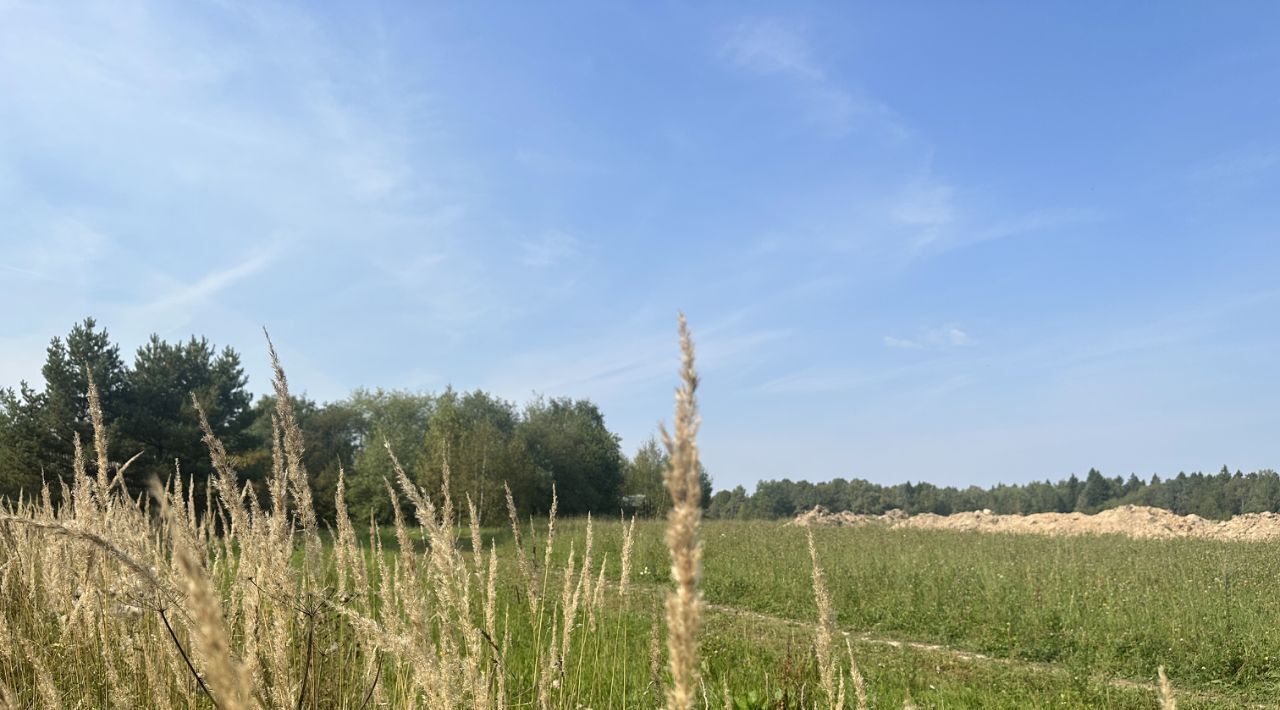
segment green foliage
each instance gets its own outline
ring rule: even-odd
[[[715,519],[742,519],[747,511],[748,495],[743,486],[737,486],[733,489],[717,491],[711,498],[707,510],[707,517]]]
[[[41,371],[46,385],[38,395],[23,383],[24,412],[31,419],[24,425],[34,432],[39,443],[40,462],[53,480],[59,476],[68,477],[72,469],[75,435],[87,448],[92,440],[88,398],[88,376],[86,370],[92,371],[110,434],[114,435],[127,397],[127,371],[120,357],[118,346],[113,344],[106,330],[98,328],[95,319],[86,318],[83,322],[75,325],[65,339],[54,337],[46,350],[46,361]],[[86,461],[91,476],[96,466],[96,461]]]
[[[669,465],[669,455],[654,437],[650,437],[638,449],[632,459],[625,464],[621,491],[624,496],[642,496],[642,502],[637,505],[637,512],[646,515],[665,516],[670,507],[670,498],[664,482],[664,477]],[[699,477],[702,494],[701,503],[705,511],[712,502],[712,481],[705,467],[700,463]]]
[[[618,511],[624,459],[620,450],[619,437],[606,428],[603,415],[593,402],[566,398],[537,398],[526,407],[519,431],[529,447],[534,465],[548,474],[557,487],[560,511],[566,515],[577,515],[592,511]],[[549,498],[537,501],[536,505],[549,505]]]
[[[734,710],[771,710],[779,707],[783,701],[783,690],[777,689],[772,696],[762,693],[757,690],[752,690],[732,698],[732,706]]]
[[[34,494],[41,484],[42,462],[41,440],[43,435],[39,425],[40,394],[31,391],[24,382],[19,392],[9,389],[0,390],[0,497],[14,499],[24,491],[29,495]]]
[[[416,477],[416,465],[425,458],[426,441],[424,437],[434,408],[434,399],[429,395],[393,390],[375,390],[357,389],[345,402],[360,418],[360,435],[352,469],[348,474],[348,503],[355,521],[367,521],[371,514],[383,523],[391,521],[391,511],[384,481],[395,481],[395,472],[384,442],[388,444],[411,475]]]
[[[303,436],[304,446],[303,467],[310,473],[314,505],[318,519],[330,521],[335,519],[334,499],[340,466],[346,468],[349,475],[365,430],[365,420],[354,407],[344,402],[320,404],[306,397],[293,396],[292,401],[293,409]],[[252,421],[246,434],[254,445],[238,457],[239,470],[254,482],[264,481],[270,472],[273,429],[272,420],[276,410],[276,397],[268,395],[259,398],[251,410]],[[367,512],[356,520],[368,520]]]
[[[1107,479],[1096,469],[1090,469],[1087,475],[1086,480],[1077,500],[1075,509],[1082,512],[1096,512],[1108,500],[1114,497],[1121,489],[1121,485],[1115,485]]]
[[[1079,511],[1090,513],[1122,505],[1142,505],[1167,509],[1181,515],[1195,514],[1209,519],[1223,519],[1243,513],[1280,512],[1280,475],[1270,469],[1251,473],[1231,472],[1225,468],[1216,475],[1182,473],[1165,481],[1154,475],[1148,484],[1131,475],[1127,481],[1118,477],[1108,478],[1092,468],[1083,482],[1073,475],[1059,482],[1035,481],[1020,485],[997,485],[988,489],[941,487],[926,483],[885,486],[858,479],[848,480],[840,478],[816,484],[806,481],[770,480],[758,482],[754,494],[720,491],[712,499],[707,517],[735,519],[762,518],[766,519],[787,518],[820,505],[831,510],[845,510],[862,514],[880,514],[895,508],[910,514],[929,513],[946,514],[987,509],[999,514],[1022,514]]]
[[[391,519],[383,480],[395,478],[383,441],[388,441],[412,478],[428,490],[437,490],[446,455],[450,464],[453,494],[460,506],[469,494],[485,522],[505,518],[504,483],[510,486],[522,516],[548,509],[554,483],[563,514],[618,511],[622,496],[644,496],[638,512],[661,516],[668,505],[663,479],[666,451],[650,437],[628,461],[594,402],[564,398],[537,399],[523,408],[481,391],[459,392],[450,388],[439,394],[357,389],[345,400],[324,404],[302,399],[295,401],[306,447],[303,464],[310,474],[319,517],[330,521],[339,465],[345,469],[350,510],[357,521]],[[35,492],[43,475],[55,483],[71,473],[74,435],[91,440],[84,366],[89,366],[99,387],[114,460],[142,452],[126,483],[137,493],[150,476],[169,477],[176,461],[201,491],[210,466],[189,398],[194,391],[245,481],[262,481],[270,464],[272,398],[264,397],[253,406],[238,354],[229,348],[218,351],[203,337],[170,344],[155,336],[137,351],[131,367],[121,359],[119,349],[93,319],[85,319],[47,348],[43,390],[26,385],[0,391],[0,497]],[[942,514],[987,509],[1000,513],[1096,511],[1122,504],[1148,505],[1212,519],[1250,512],[1280,512],[1280,476],[1269,470],[1245,474],[1224,469],[1216,475],[1180,474],[1167,480],[1111,477],[1091,469],[1083,481],[1073,475],[1063,481],[961,488],[910,482],[887,487],[856,479],[813,483],[788,479],[759,482],[751,495],[741,488],[712,494],[710,477],[702,470],[704,508],[711,519],[787,518],[814,506],[876,514],[891,509]]]
[[[339,468],[345,471],[348,508],[361,525],[371,516],[384,523],[392,518],[384,481],[396,479],[386,441],[411,477],[427,490],[438,491],[446,457],[451,470],[451,493],[461,508],[469,495],[485,522],[506,519],[504,484],[510,486],[521,516],[548,510],[554,482],[563,514],[616,513],[625,460],[598,407],[587,400],[537,399],[521,411],[514,404],[479,390],[462,394],[450,388],[439,394],[357,389],[348,399],[325,404],[296,396],[293,404],[304,441],[304,461],[318,518],[332,522]],[[190,397],[195,395],[244,482],[253,484],[258,495],[271,467],[275,397],[265,396],[254,403],[237,353],[229,348],[218,351],[204,337],[171,344],[154,335],[137,352],[130,368],[107,333],[88,318],[64,338],[53,338],[47,352],[43,388],[0,389],[0,497],[36,494],[44,471],[54,482],[52,494],[59,495],[58,477],[70,477],[76,434],[87,447],[91,442],[85,366],[90,368],[101,395],[113,461],[141,452],[125,480],[133,494],[141,492],[150,478],[169,479],[177,464],[200,498],[212,468]],[[96,458],[86,457],[91,474]]]
[[[461,395],[450,388],[436,397],[420,463],[423,487],[427,490],[439,490],[446,458],[450,466],[451,495],[460,502],[468,495],[477,507],[481,520],[493,522],[507,518],[503,482],[510,486],[516,501],[549,501],[550,477],[536,466],[515,405],[479,390]]]
[[[185,343],[168,343],[154,335],[137,351],[132,369],[126,372],[117,423],[121,440],[114,449],[131,454],[141,449],[143,455],[129,470],[128,484],[132,492],[142,492],[151,478],[164,480],[172,474],[175,460],[180,462],[184,476],[193,476],[198,483],[206,480],[212,469],[192,402],[193,394],[206,413],[213,431],[232,455],[244,452],[254,444],[246,431],[253,417],[250,411],[251,398],[238,354],[228,347],[217,353],[206,339],[193,337]]]

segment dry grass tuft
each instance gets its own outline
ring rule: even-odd
[[[811,527],[806,527],[808,549],[812,563],[812,581],[819,622],[816,628],[815,645],[819,673],[823,691],[830,707],[839,710],[843,708],[845,699],[842,679],[837,686],[839,676],[832,650],[834,633],[836,633],[835,618],[825,580],[823,571],[819,563]]]
[[[666,540],[672,561],[672,575],[676,588],[667,598],[666,611],[669,662],[672,681],[667,692],[667,707],[675,710],[686,710],[693,706],[695,688],[699,685],[697,636],[701,620],[701,600],[698,588],[701,563],[701,545],[698,534],[701,519],[699,469],[696,436],[700,421],[696,401],[698,378],[694,365],[694,348],[685,317],[681,313],[679,322],[682,357],[681,386],[677,389],[673,435],[663,427],[662,436],[671,462],[664,481],[673,505],[668,516]]]
[[[584,538],[559,540],[555,486],[544,529],[523,529],[509,488],[505,492],[513,540],[511,559],[503,560],[493,539],[486,541],[475,503],[466,497],[466,530],[453,506],[446,457],[440,491],[424,492],[388,445],[395,481],[386,481],[399,551],[383,550],[380,526],[370,517],[367,544],[352,524],[346,502],[347,470],[338,469],[331,545],[321,538],[308,475],[303,465],[304,444],[283,368],[268,337],[276,405],[272,420],[272,461],[262,500],[238,472],[195,395],[191,399],[214,473],[203,489],[179,470],[138,502],[127,497],[122,476],[129,463],[114,467],[98,392],[89,373],[89,399],[95,452],[91,459],[78,440],[61,504],[55,505],[47,484],[38,498],[0,502],[0,707],[307,708],[558,708],[654,705],[685,709],[709,703],[708,688],[727,687],[722,678],[700,679],[698,638],[702,612],[697,386],[693,344],[684,316],[680,317],[682,364],[672,431],[662,434],[671,461],[664,482],[673,502],[665,532],[674,584],[660,613],[633,586],[637,520],[622,521],[620,552],[612,568],[595,522],[570,523]],[[832,646],[834,616],[811,538],[815,590],[821,623],[816,646],[825,697],[834,708],[843,705],[845,676],[836,668]],[[848,647],[851,680],[861,708],[866,708],[866,690]],[[668,679],[664,682],[661,632],[665,616]],[[469,537],[470,555],[458,543],[459,536]]]

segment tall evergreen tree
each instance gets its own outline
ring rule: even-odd
[[[217,352],[205,338],[193,337],[185,343],[168,343],[154,335],[138,350],[124,389],[124,406],[118,421],[122,441],[141,450],[144,454],[129,471],[128,484],[131,490],[141,491],[152,476],[164,481],[173,474],[176,461],[185,477],[192,476],[200,487],[210,474],[211,466],[192,400],[193,393],[205,411],[212,429],[233,457],[244,455],[254,443],[247,430],[252,422],[250,394],[238,354],[229,347]]]
[[[64,339],[54,337],[46,351],[46,360],[41,371],[46,384],[39,397],[28,397],[31,392],[23,393],[28,414],[36,418],[34,430],[39,442],[42,458],[50,477],[60,476],[67,480],[73,470],[74,439],[77,434],[86,450],[91,451],[93,437],[88,398],[88,379],[90,371],[97,389],[111,440],[115,440],[116,424],[125,408],[125,393],[129,373],[121,359],[118,346],[112,342],[107,330],[98,328],[94,318],[86,318],[83,322],[75,325]],[[97,458],[86,454],[86,465],[92,475]],[[114,459],[120,450],[114,446],[111,453]]]
[[[1112,482],[1105,478],[1098,470],[1091,468],[1088,473],[1085,481],[1079,492],[1075,509],[1082,512],[1095,512],[1108,500],[1112,497]]]

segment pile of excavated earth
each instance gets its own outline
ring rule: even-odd
[[[910,516],[897,509],[878,515],[864,515],[847,512],[831,512],[820,506],[799,515],[790,524],[856,527],[877,525],[895,529],[927,529],[1034,534],[1056,536],[1121,534],[1133,538],[1152,538],[1163,539],[1188,537],[1234,541],[1262,541],[1280,538],[1280,514],[1268,512],[1239,515],[1224,521],[1211,520],[1194,515],[1181,516],[1160,508],[1126,505],[1094,514],[1072,513],[1042,513],[1026,515],[1000,515],[987,510],[943,515],[928,513]]]

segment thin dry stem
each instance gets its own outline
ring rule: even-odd
[[[818,623],[815,636],[815,646],[821,683],[828,702],[829,706],[838,710],[843,706],[843,697],[839,696],[836,689],[837,677],[836,665],[832,652],[833,637],[836,631],[833,611],[822,568],[819,563],[811,526],[806,526],[807,544],[812,563],[812,583],[818,614]]]
[[[666,533],[666,542],[672,558],[672,575],[676,589],[667,597],[666,608],[669,662],[672,682],[667,691],[667,707],[672,710],[688,710],[695,703],[695,691],[699,683],[697,638],[701,620],[701,600],[698,588],[701,564],[701,545],[699,538],[701,491],[696,436],[699,425],[696,398],[698,378],[694,365],[694,348],[685,317],[680,314],[680,337],[682,354],[681,385],[677,390],[673,435],[663,428],[662,435],[670,461],[664,480],[672,501]]]

